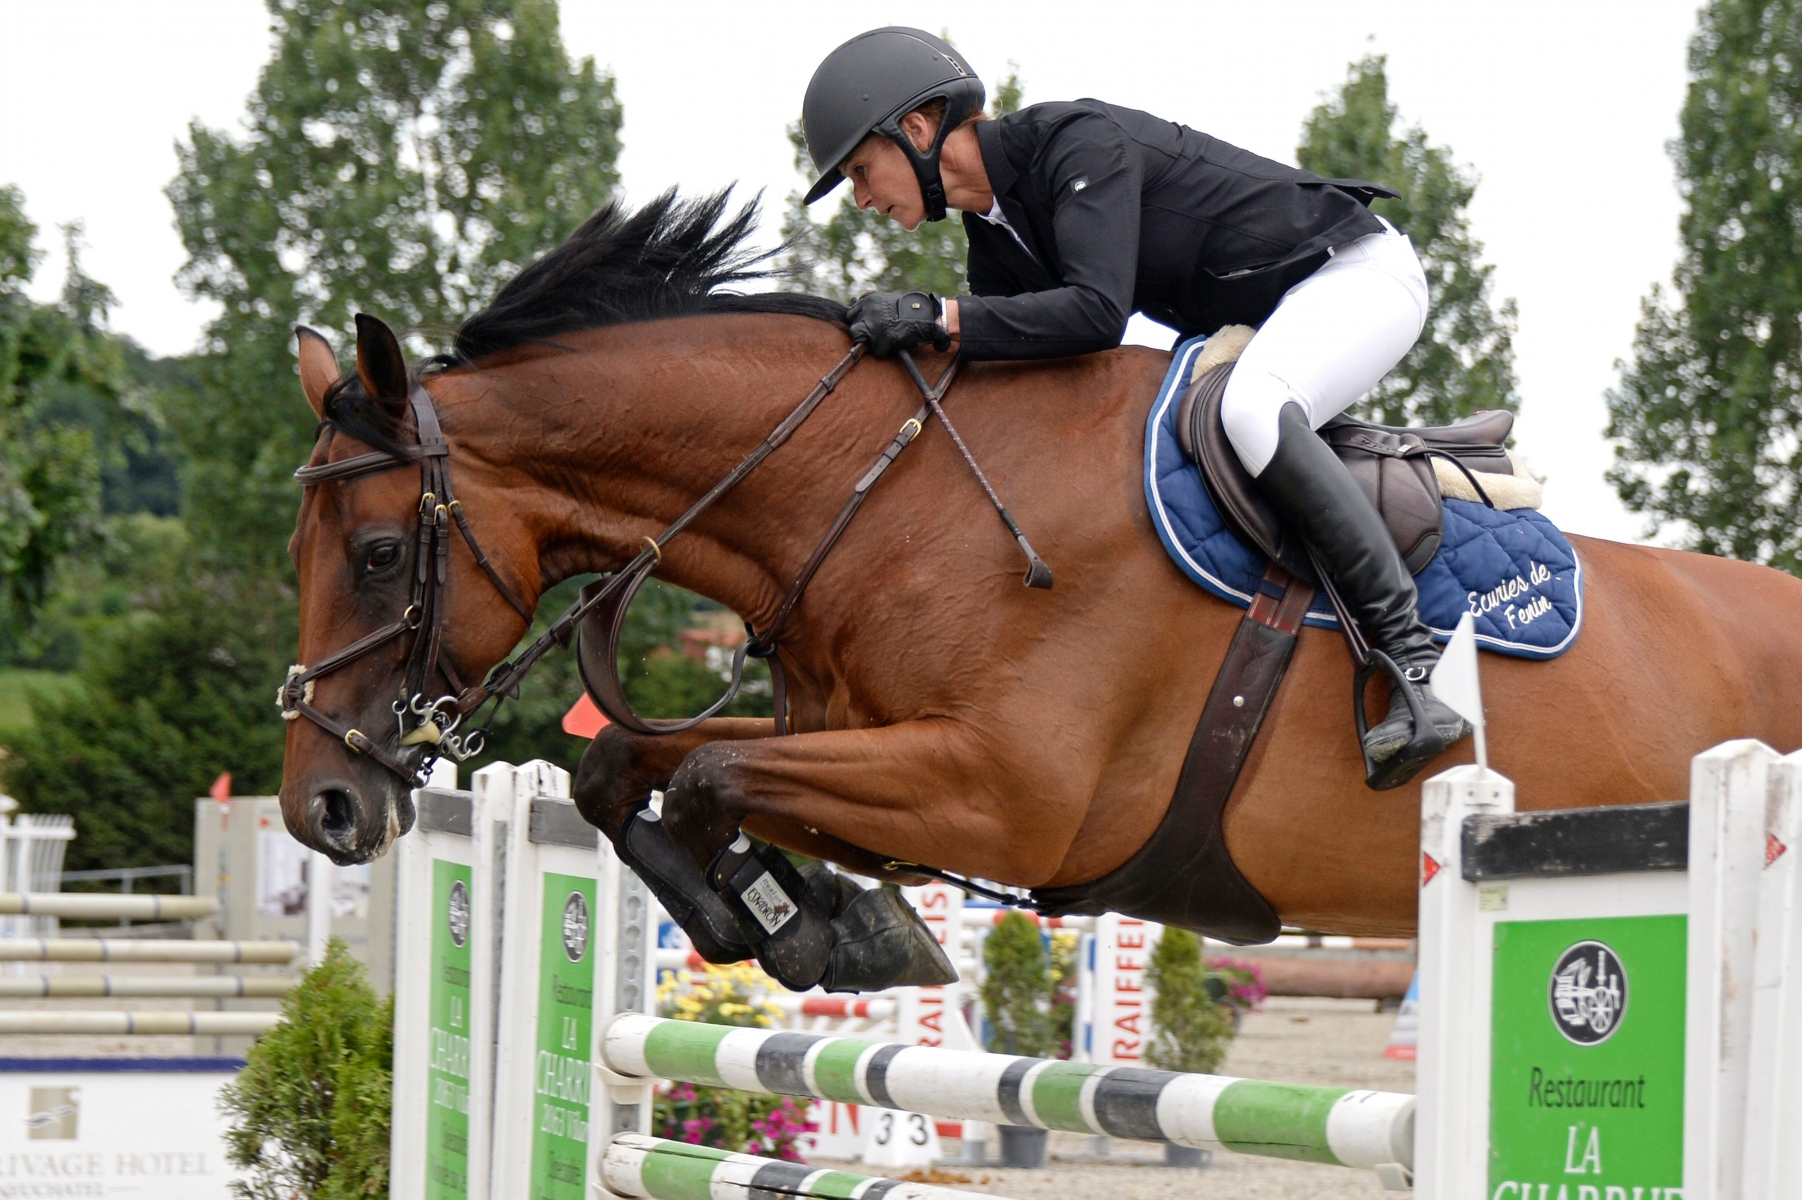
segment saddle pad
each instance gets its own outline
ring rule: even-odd
[[[1546,517],[1531,509],[1496,511],[1481,503],[1445,498],[1444,542],[1437,556],[1416,577],[1422,618],[1441,642],[1448,640],[1463,611],[1473,612],[1478,645],[1500,653],[1534,659],[1553,659],[1573,645],[1582,624],[1581,566],[1569,541]],[[1194,360],[1206,338],[1196,337],[1180,343],[1146,424],[1145,491],[1152,520],[1161,541],[1182,572],[1215,596],[1248,608],[1266,565],[1263,555],[1240,542],[1219,517],[1196,466],[1184,456],[1176,435],[1176,415]],[[1305,621],[1315,627],[1337,629],[1338,623],[1323,592],[1319,593]]]

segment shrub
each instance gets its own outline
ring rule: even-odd
[[[1057,1043],[1050,1008],[1054,988],[1045,945],[1036,920],[1015,910],[1003,917],[984,941],[983,954],[986,974],[980,990],[984,1012],[991,1030],[986,1041],[988,1051],[1041,1057],[1050,1055]]]
[[[261,1036],[247,1056],[246,1067],[221,1092],[220,1107],[231,1123],[226,1136],[228,1160],[246,1175],[231,1185],[234,1194],[247,1200],[357,1200],[388,1195],[392,1065],[392,1002],[379,1000],[342,941],[333,938],[324,961],[307,974],[283,1002],[283,1021]]]
[[[1152,1035],[1144,1057],[1147,1064],[1158,1069],[1205,1073],[1217,1070],[1234,1032],[1234,1013],[1228,1005],[1217,1002],[1208,986],[1207,970],[1202,963],[1199,938],[1190,931],[1166,926],[1148,958],[1145,984],[1156,991],[1150,1009]]]

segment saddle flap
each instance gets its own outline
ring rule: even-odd
[[[1228,361],[1205,371],[1196,378],[1183,398],[1177,420],[1178,437],[1186,457],[1198,464],[1210,497],[1232,533],[1296,576],[1310,583],[1319,583],[1304,545],[1288,531],[1273,509],[1258,495],[1253,478],[1245,469],[1226,434],[1220,416],[1221,401],[1234,364]]]

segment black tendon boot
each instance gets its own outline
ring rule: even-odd
[[[656,812],[646,807],[628,821],[616,846],[622,861],[640,877],[679,926],[687,933],[695,950],[707,962],[719,964],[738,962],[751,957],[753,951],[740,932],[738,920],[709,884],[703,871],[672,838]]]
[[[1377,767],[1366,779],[1372,788],[1390,788],[1406,783],[1438,753],[1470,732],[1467,722],[1432,694],[1427,678],[1440,653],[1417,613],[1417,591],[1383,520],[1332,450],[1310,429],[1301,406],[1289,402],[1280,412],[1278,450],[1255,483],[1283,520],[1299,534],[1358,621],[1373,649],[1389,657],[1401,678],[1391,677],[1392,697],[1387,717],[1364,735],[1363,752]],[[1417,728],[1411,698],[1424,716],[1426,728]]]
[[[793,991],[817,985],[831,991],[871,991],[907,985],[940,985],[957,980],[956,972],[917,912],[892,888],[863,889],[819,862],[796,869],[776,847],[755,845],[742,833],[719,856],[707,874],[723,900],[734,909],[765,970]]]

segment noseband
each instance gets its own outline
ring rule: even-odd
[[[351,480],[420,463],[421,479],[416,560],[410,603],[401,617],[310,667],[292,666],[276,700],[285,720],[305,718],[414,786],[423,786],[434,761],[447,755],[461,762],[481,752],[501,700],[518,697],[519,683],[553,646],[567,647],[579,628],[585,630],[577,661],[586,689],[602,712],[617,725],[641,734],[670,734],[691,728],[721,711],[740,691],[747,657],[769,660],[777,734],[788,733],[785,674],[776,652],[780,635],[811,580],[879,478],[936,414],[1028,559],[1027,587],[1050,588],[1051,576],[976,465],[940,404],[958,371],[955,357],[935,384],[929,385],[905,351],[899,357],[925,399],[863,477],[782,600],[768,629],[738,647],[727,692],[699,716],[681,720],[646,720],[633,711],[618,674],[618,650],[626,611],[639,588],[662,561],[663,547],[748,475],[793,434],[861,358],[865,346],[856,343],[771,434],[656,538],[644,537],[645,548],[621,568],[582,589],[581,597],[515,658],[497,664],[482,683],[466,687],[441,653],[452,523],[495,588],[530,625],[534,613],[500,577],[480,547],[450,488],[448,444],[442,436],[433,398],[416,382],[409,393],[420,441],[398,454],[380,450],[295,471],[304,486]],[[396,749],[422,744],[427,750],[412,769],[375,739],[312,706],[314,681],[409,633],[413,638],[398,698],[391,705],[399,724]],[[456,733],[463,720],[489,700],[497,700],[484,725],[466,734]],[[455,690],[428,702],[424,691],[435,671]],[[320,438],[329,444],[330,428]]]

